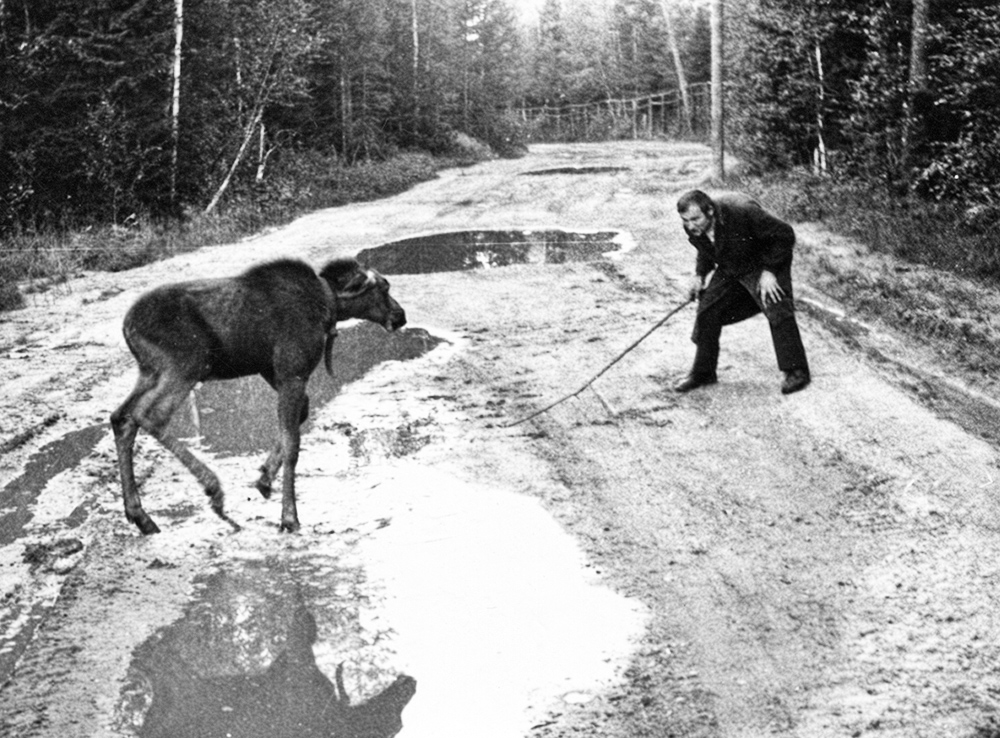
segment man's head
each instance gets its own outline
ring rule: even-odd
[[[683,222],[685,230],[691,235],[696,236],[706,235],[714,223],[715,209],[714,203],[708,195],[699,190],[690,190],[680,197],[677,204],[677,208]]]

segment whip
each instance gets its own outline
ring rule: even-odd
[[[617,356],[589,380],[575,391],[562,397],[555,401],[531,414],[516,421],[505,424],[503,427],[512,427],[532,419],[544,413],[565,401],[573,397],[577,396],[650,335],[693,300],[689,299],[674,308]]]

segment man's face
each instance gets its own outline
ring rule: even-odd
[[[699,236],[705,235],[711,227],[712,223],[711,211],[707,214],[703,212],[699,206],[695,204],[691,204],[685,210],[681,212],[681,217],[685,229],[690,235]]]

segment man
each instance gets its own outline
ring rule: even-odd
[[[716,382],[720,335],[723,326],[739,322],[762,312],[768,320],[779,367],[786,375],[780,391],[787,394],[799,391],[810,383],[810,373],[795,316],[792,292],[791,267],[795,235],[791,226],[765,211],[758,203],[743,195],[723,195],[714,199],[698,189],[682,194],[676,206],[690,241],[697,250],[695,275],[690,285],[690,297],[699,301],[692,339],[697,347],[693,368],[688,376],[676,385],[676,391],[685,392]],[[713,276],[706,287],[704,281],[710,272]]]

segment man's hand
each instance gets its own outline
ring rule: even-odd
[[[760,298],[763,305],[767,307],[769,298],[774,303],[779,302],[784,295],[784,292],[778,283],[776,276],[771,272],[767,270],[763,270],[760,276],[758,287]]]
[[[689,279],[688,288],[688,298],[690,302],[697,299],[703,288],[705,278],[699,275],[694,275]]]

